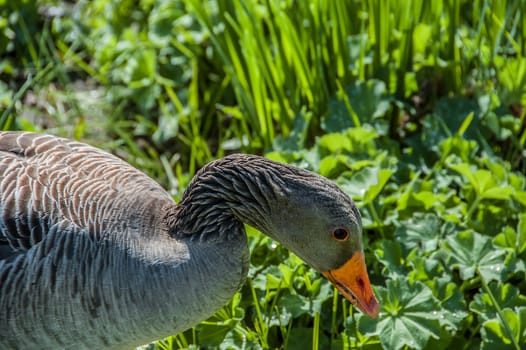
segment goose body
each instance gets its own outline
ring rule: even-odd
[[[209,316],[228,301],[244,282],[248,266],[249,253],[243,223],[249,224],[279,241],[325,275],[352,303],[374,318],[379,308],[369,283],[363,260],[360,217],[352,201],[330,181],[310,172],[251,155],[232,155],[211,163],[201,169],[189,185],[180,203],[176,204],[167,192],[147,176],[116,157],[86,144],[49,135],[15,132],[0,132],[0,349],[120,348],[129,349],[187,329]]]

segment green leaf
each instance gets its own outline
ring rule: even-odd
[[[414,217],[401,221],[399,225],[396,228],[394,234],[396,238],[408,251],[414,248],[418,248],[425,252],[430,252],[437,249],[440,233],[441,221],[433,214],[429,214],[416,213]]]
[[[514,194],[514,198],[524,206],[526,206],[526,191],[516,191]]]
[[[475,141],[470,140],[466,140],[456,135],[457,136],[450,137],[444,140],[440,143],[440,151],[442,159],[445,159],[447,156],[452,155],[458,156],[461,160],[465,162],[469,162],[473,158],[477,145]]]
[[[342,133],[332,133],[324,135],[320,138],[318,142],[318,146],[322,152],[333,155],[339,153],[343,151],[351,151],[351,142],[350,138],[346,135]]]
[[[236,293],[228,305],[223,307],[205,321],[196,326],[196,329],[199,334],[199,343],[204,346],[212,346],[216,344],[221,344],[228,332],[239,326],[239,322],[244,318],[245,313],[244,309],[240,307],[241,297],[240,293]]]
[[[332,133],[321,136],[317,143],[317,149],[322,157],[339,155],[341,154],[352,155],[354,159],[369,160],[377,155],[378,151],[377,152],[375,141],[378,137],[378,135],[375,129],[368,125],[364,125],[363,127],[356,127],[350,128],[345,132]]]
[[[322,128],[328,132],[338,132],[347,128],[355,126],[352,119],[353,112],[362,122],[371,122],[375,119],[384,116],[390,108],[390,104],[391,98],[386,95],[386,86],[383,81],[371,79],[364,82],[360,81],[346,89],[344,94],[340,94],[329,102],[329,106],[328,111],[322,119]]]
[[[335,178],[344,171],[348,169],[347,163],[351,162],[348,157],[343,155],[331,155],[325,157],[320,161],[319,166],[319,173],[323,176],[330,178]]]
[[[352,173],[350,176],[344,176],[348,174],[347,171],[339,180],[339,184],[345,192],[347,192],[353,199],[360,200],[365,196],[367,189],[377,184],[377,178],[380,171],[380,167],[366,167],[364,168]]]
[[[507,185],[499,184],[496,181],[494,176],[490,171],[483,169],[474,170],[466,163],[452,165],[451,168],[464,176],[470,183],[480,199],[486,199],[507,200],[511,199],[512,194],[515,192],[513,188]]]
[[[412,196],[415,202],[419,202],[423,206],[425,210],[430,210],[433,206],[438,205],[445,201],[446,197],[444,194],[437,194],[430,191],[419,191],[421,192],[412,193]]]
[[[503,232],[496,236],[493,242],[498,246],[511,249],[519,256],[523,254],[526,250],[526,213],[522,213],[524,214],[519,215],[519,221],[516,230],[514,230],[510,227],[506,227]]]
[[[506,251],[493,245],[490,238],[471,231],[467,231],[452,235],[446,238],[443,245],[444,251],[451,267],[459,270],[460,278],[464,280],[470,279],[474,277],[475,273],[479,273],[488,283],[491,280],[501,280],[505,265]]]
[[[311,304],[310,310],[315,312],[321,312],[322,306],[324,302],[331,298],[332,298],[333,294],[334,288],[331,284],[327,283],[323,283],[324,280],[320,278],[312,283],[312,287],[313,286],[309,300]]]
[[[439,305],[442,309],[440,313],[439,323],[449,330],[453,330],[455,331],[459,330],[461,322],[468,316],[466,308],[466,303],[464,299],[464,295],[457,284],[450,282],[450,277],[445,277],[441,278],[436,278],[428,285],[433,292],[434,296],[439,300]]]
[[[282,288],[288,288],[293,285],[292,284],[292,280],[295,275],[295,269],[290,268],[288,265],[283,264],[279,264],[279,268],[282,273],[281,278],[281,284]]]
[[[508,283],[506,284],[502,284],[495,282],[493,282],[488,285],[489,290],[500,308],[502,309],[507,308],[512,308],[518,306],[526,306],[526,297],[520,294],[520,290],[516,287]],[[497,309],[490,295],[486,292],[482,292],[475,295],[469,306],[469,309],[477,314],[484,321],[497,317]]]
[[[470,125],[473,120],[474,116],[474,112],[470,112],[463,121],[460,126],[457,132],[457,135],[461,137],[466,131]]]
[[[279,313],[284,314],[289,313],[294,319],[300,316],[305,314],[309,314],[310,310],[310,304],[307,298],[300,295],[294,294],[286,294],[280,298],[278,302],[281,312]]]
[[[510,335],[500,318],[494,318],[483,323],[481,333],[483,341],[481,347],[482,350],[496,350],[517,349],[516,344],[518,345],[519,349],[524,349],[526,346],[526,307],[520,307],[512,309],[508,308],[501,310],[505,321],[509,326],[513,335],[514,340],[510,338]]]
[[[224,325],[220,324],[200,323],[196,328],[199,335],[199,344],[202,346],[213,346],[217,344],[221,344],[226,335],[232,328],[232,326],[228,324]]]
[[[359,170],[353,173],[350,178],[344,177],[340,179],[339,183],[343,190],[349,194],[354,200],[361,200],[363,205],[367,205],[371,203],[376,199],[391,177],[393,173],[393,171],[389,169],[382,169],[378,166],[374,167],[367,167]]]
[[[264,291],[277,289],[286,288],[284,279],[283,280],[281,271],[278,266],[273,264],[259,273],[253,278],[251,282],[254,288]]]
[[[411,281],[418,281],[427,282],[438,276],[443,274],[444,270],[440,261],[432,257],[431,258],[425,255],[422,255],[419,249],[415,248],[407,257],[408,262],[411,266],[408,276]],[[452,279],[450,276],[446,274],[448,281]]]
[[[373,202],[375,198],[379,195],[391,177],[393,173],[393,171],[389,169],[381,169],[378,175],[377,179],[377,183],[369,188],[368,189],[364,197],[363,204],[366,205]]]
[[[273,150],[281,150],[296,151],[300,150],[304,147],[308,129],[309,124],[312,117],[312,113],[307,113],[302,110],[295,115],[293,122],[292,129],[288,137],[279,136],[274,139],[273,146]]]
[[[358,321],[358,328],[364,335],[379,335],[382,347],[397,350],[405,346],[413,348],[424,348],[430,338],[438,338],[440,334],[440,326],[439,319],[441,311],[437,301],[428,287],[419,282],[411,283],[404,276],[388,280],[385,288],[381,287],[375,288],[382,310],[377,321],[366,317],[359,316]]]
[[[257,350],[262,350],[263,348],[256,340],[257,335],[253,332],[248,332],[243,329],[234,329],[229,331],[219,345],[219,350],[242,350],[246,349]],[[218,344],[211,344],[209,348],[212,349],[216,348]],[[205,347],[196,347],[196,349],[203,348]]]
[[[413,34],[413,42],[415,54],[425,55],[425,52],[429,44],[432,39],[432,28],[429,24],[423,23],[418,23],[415,27]]]
[[[498,67],[497,71],[499,80],[505,87],[507,91],[506,102],[511,102],[522,103],[526,101],[526,58],[519,56],[519,58],[511,58],[500,56],[496,61]]]
[[[377,258],[384,266],[382,270],[382,274],[393,278],[400,275],[405,275],[407,272],[407,268],[404,264],[404,258],[402,254],[401,244],[395,241],[384,239],[381,244],[383,248],[375,250],[375,254]]]
[[[476,139],[478,131],[480,128],[480,109],[476,100],[471,98],[453,96],[451,97],[442,97],[437,103],[434,111],[437,115],[432,119],[438,119],[447,134],[452,135],[459,132],[463,129],[462,124],[466,122],[466,116],[473,112],[473,118],[469,122],[469,127],[466,128],[463,133],[464,138],[472,139]]]
[[[519,216],[519,221],[517,227],[516,251],[519,255],[523,254],[526,250],[526,213],[524,213]]]

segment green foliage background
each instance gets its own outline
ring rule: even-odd
[[[371,320],[354,311],[321,276],[271,240],[249,229],[252,256],[248,282],[232,301],[209,320],[184,333],[153,344],[148,348],[295,349],[403,348],[444,349],[453,346],[464,349],[521,349],[526,347],[526,111],[526,1],[320,0],[167,0],[19,1],[0,0],[0,128],[34,130],[80,139],[112,151],[155,178],[178,199],[192,175],[207,161],[234,151],[256,153],[313,170],[334,180],[355,199],[363,216],[367,263],[382,309],[379,319]]]

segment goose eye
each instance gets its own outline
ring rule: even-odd
[[[350,234],[348,230],[346,228],[342,228],[340,227],[333,230],[332,235],[333,239],[337,240],[338,241],[345,241],[349,238]]]

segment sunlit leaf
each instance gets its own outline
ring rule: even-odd
[[[458,286],[454,283],[450,282],[450,278],[444,277],[446,278],[436,278],[428,285],[433,292],[434,296],[438,299],[439,305],[442,309],[440,312],[439,322],[449,330],[457,331],[461,323],[468,315],[466,308],[466,303],[464,299],[464,295]]]
[[[519,221],[516,229],[515,230],[509,227],[504,228],[504,232],[503,232],[496,236],[494,240],[495,244],[501,247],[506,248],[512,249],[519,256],[526,251],[526,214],[522,213],[519,217]]]
[[[347,164],[349,161],[347,156],[343,155],[337,155],[335,156],[331,155],[325,157],[320,161],[319,166],[319,173],[324,176],[330,178],[335,178],[344,171],[348,169]]]
[[[481,348],[483,350],[513,350],[517,349],[517,345],[521,349],[526,348],[526,307],[519,307],[513,309],[507,308],[502,310],[504,320],[500,319],[500,317],[491,319],[483,323],[481,331],[482,338],[483,340]],[[506,322],[510,329],[508,329],[503,323]]]
[[[441,310],[430,289],[420,282],[410,283],[404,276],[386,281],[386,288],[380,287],[376,289],[378,299],[382,306],[381,313],[376,321],[366,317],[360,317],[358,321],[358,328],[364,335],[378,335],[383,347],[396,350],[408,346],[412,348],[424,348],[430,338],[438,338],[440,334],[440,325],[439,321]]]
[[[485,190],[482,194],[482,198],[487,199],[508,200],[512,196],[513,192],[512,188],[508,187],[498,187],[496,186],[491,188],[485,189]]]
[[[509,58],[499,57],[496,61],[499,67],[497,71],[499,80],[506,88],[508,94],[507,99],[510,101],[519,102],[523,103],[526,99],[526,58],[520,56],[517,58]]]
[[[444,271],[442,264],[438,259],[420,254],[420,250],[418,248],[414,248],[407,257],[407,259],[411,267],[409,270],[408,276],[411,281],[418,281],[427,282],[432,280],[438,276],[442,275]],[[451,280],[451,276],[447,275],[448,280]]]
[[[476,192],[480,199],[485,199],[508,200],[514,192],[513,188],[507,185],[498,184],[493,175],[489,170],[481,169],[473,169],[466,163],[452,165],[451,168],[466,177]]]
[[[524,206],[526,206],[526,191],[516,191],[514,194],[514,198],[518,201]]]
[[[318,142],[318,146],[322,152],[326,152],[329,154],[333,155],[343,151],[350,151],[351,147],[351,141],[348,136],[342,133],[330,133],[332,134],[327,134],[321,137]]]
[[[373,190],[375,193],[379,187],[379,175],[382,170],[380,167],[367,167],[353,173],[349,178],[345,177],[341,178],[339,182],[342,188],[352,197],[356,199],[363,199],[368,191],[375,186],[376,190]]]
[[[377,175],[377,182],[373,185],[368,188],[363,198],[363,204],[365,205],[371,203],[380,193],[389,180],[394,171],[387,169],[380,169]]]
[[[418,23],[415,27],[413,34],[413,41],[414,49],[416,54],[424,55],[425,51],[431,40],[432,31],[431,26],[424,23]]]
[[[445,198],[445,194],[437,194],[430,191],[421,191],[412,194],[414,200],[421,203],[425,210],[428,210],[434,206],[443,202]]]
[[[467,140],[457,135],[444,139],[440,144],[440,148],[441,156],[445,157],[449,155],[454,155],[460,158],[462,161],[467,162],[472,158],[477,147],[477,143],[472,140]]]
[[[495,280],[501,280],[502,274],[505,268],[506,251],[493,245],[490,238],[471,231],[465,231],[450,236],[445,239],[443,247],[450,265],[454,268],[458,269],[460,276],[464,281],[474,277],[475,273],[482,275],[486,281]]]
[[[474,296],[473,300],[469,306],[470,310],[475,312],[483,321],[497,317],[497,308],[493,301],[493,297],[501,309],[506,308],[512,308],[516,306],[526,306],[526,297],[520,294],[520,290],[516,287],[508,283],[504,284],[493,282],[488,285],[491,296],[484,290]]]
[[[379,136],[378,131],[374,128],[367,124],[361,127],[357,127],[348,129],[346,133],[347,136],[351,141],[350,147],[351,145],[350,151],[354,154],[358,155],[362,155],[370,157],[376,156],[378,152],[375,141]]]
[[[292,280],[295,274],[295,270],[290,267],[287,265],[283,263],[279,265],[279,268],[282,273],[281,277],[282,283],[281,281],[282,287],[287,288],[291,286],[292,284]]]
[[[472,112],[470,112],[461,124],[457,132],[458,137],[459,136],[463,136],[463,135],[466,131],[472,122],[474,117],[474,113]]]

